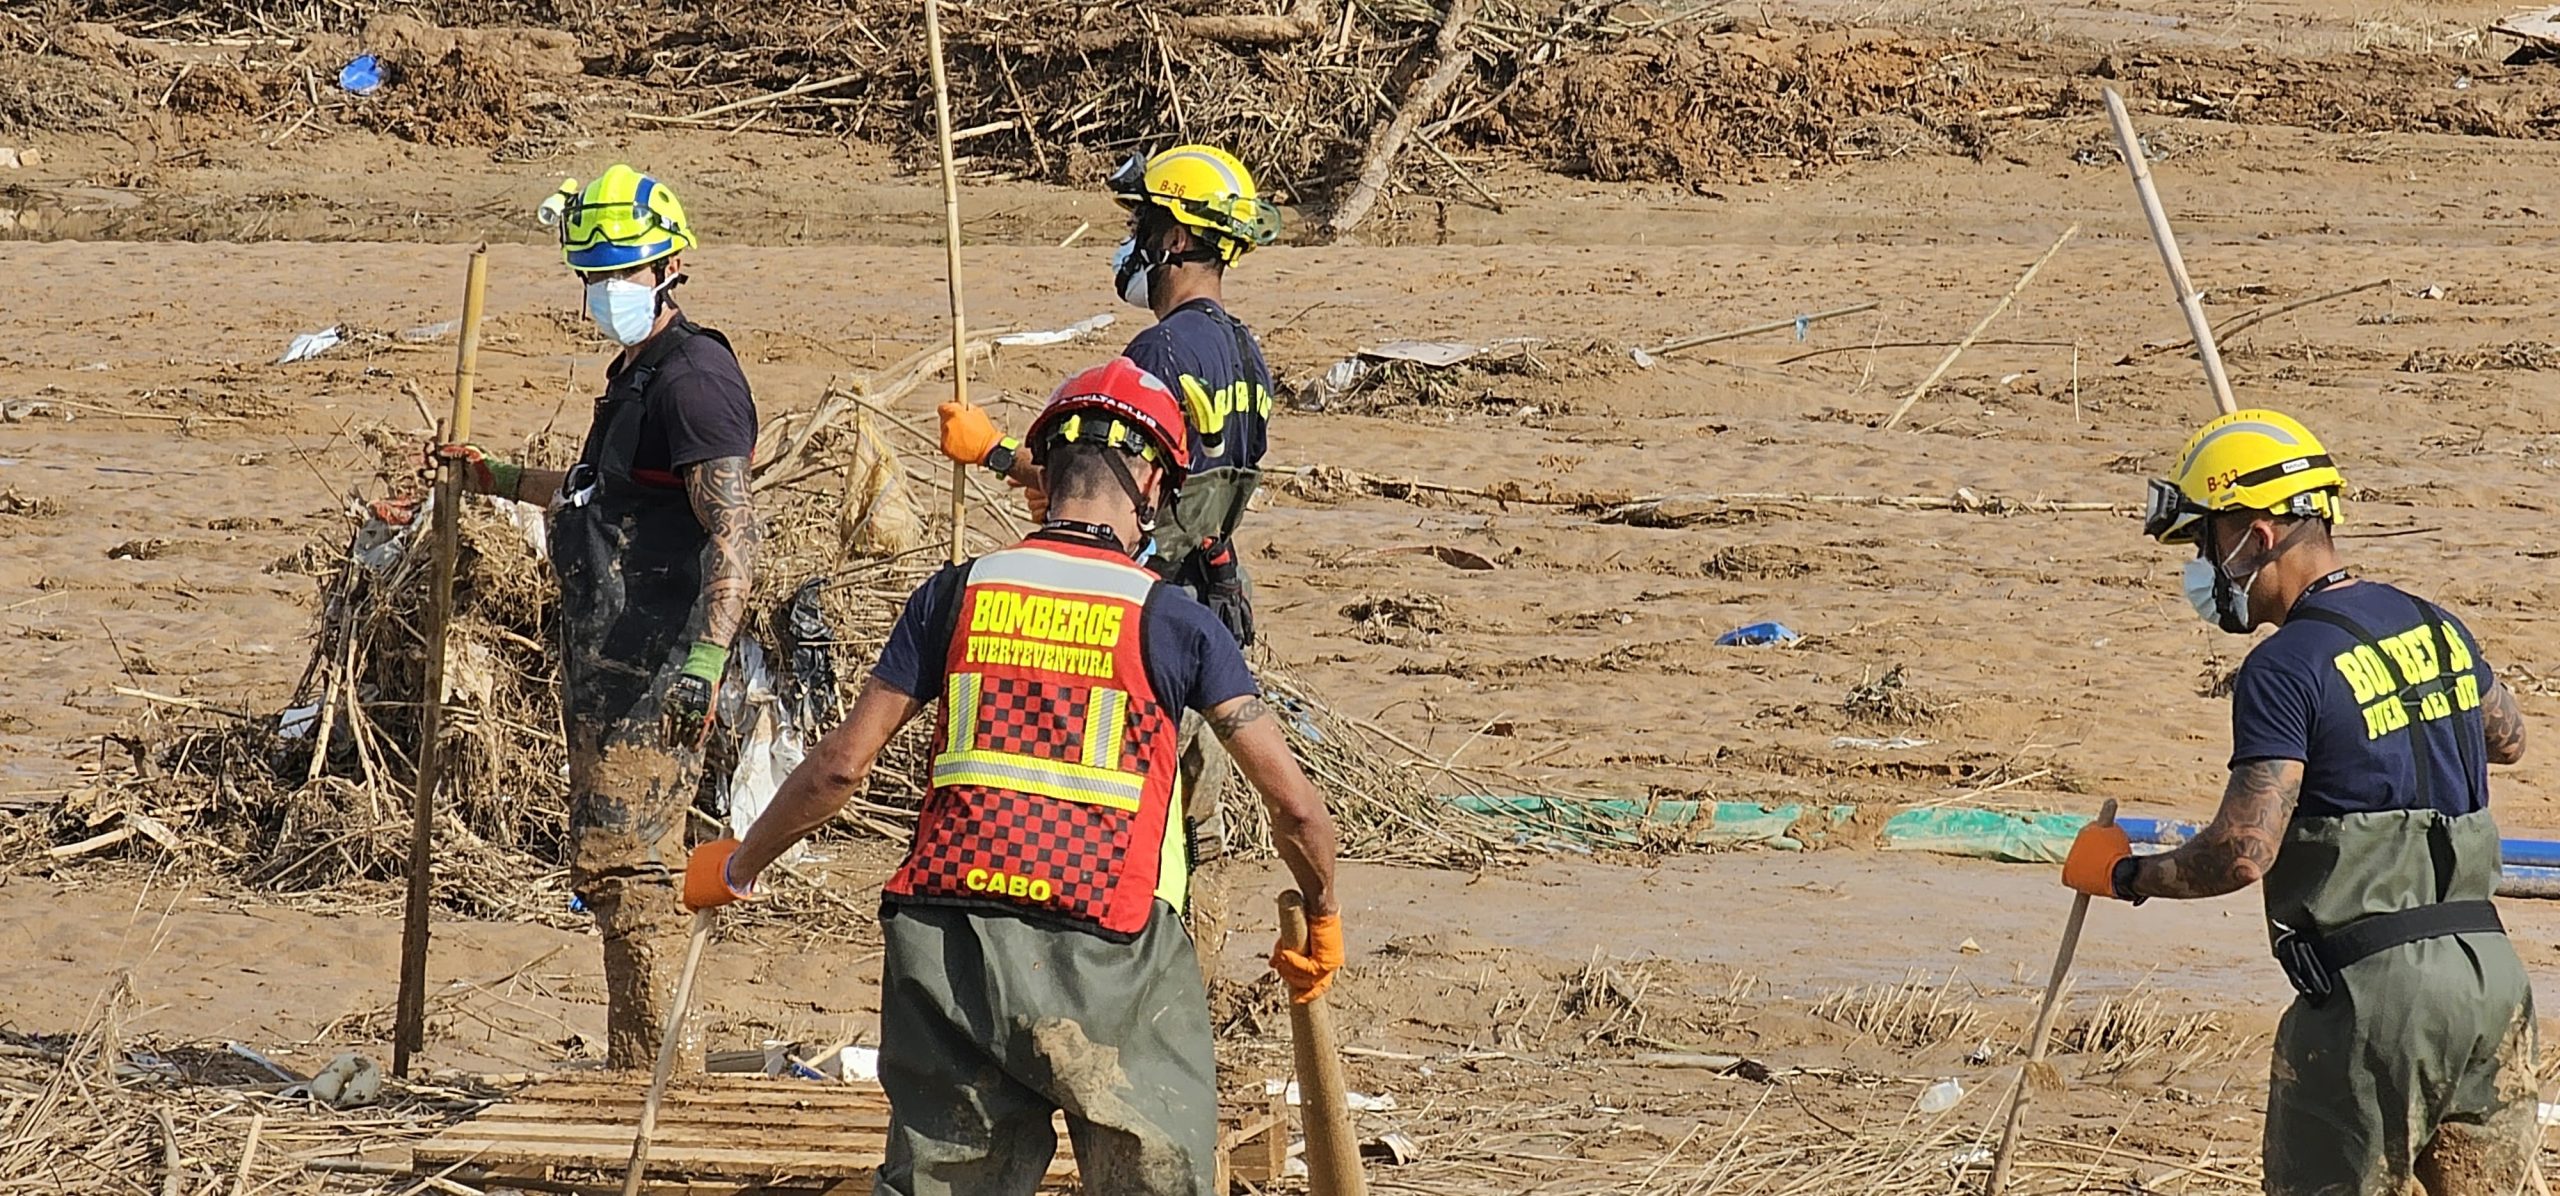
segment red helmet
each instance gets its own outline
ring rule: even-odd
[[[1188,429],[1178,400],[1163,382],[1123,355],[1074,375],[1060,386],[1033,422],[1026,438],[1038,460],[1052,441],[1084,442],[1095,438],[1153,462],[1165,471],[1168,485],[1176,485],[1186,476],[1191,464]]]

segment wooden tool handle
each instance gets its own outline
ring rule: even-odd
[[[1321,996],[1309,1002],[1290,1002],[1295,1068],[1299,1084],[1310,1192],[1315,1196],[1363,1196],[1366,1190],[1356,1140],[1350,1128],[1347,1107],[1347,1086],[1327,999]],[[1282,945],[1292,951],[1306,951],[1310,932],[1302,895],[1291,889],[1280,894],[1278,901]]]
[[[2075,955],[2091,899],[2087,893],[2075,893],[2064,931],[2029,1040],[2029,1054],[2012,1095],[2002,1135],[1984,1191],[1984,1196],[1998,1196],[2006,1183],[2019,1133],[2022,1111],[2029,1099],[2031,1087],[2028,1071],[2043,1061],[2063,985]],[[2103,803],[2093,825],[2113,826],[2118,803],[2110,798]]]
[[[713,928],[714,912],[710,908],[693,912],[686,954],[674,995],[673,1004],[654,1065],[652,1079],[643,1104],[631,1154],[621,1189],[622,1196],[637,1196],[642,1184],[655,1123],[678,1054],[689,1010],[691,993],[703,950]]]

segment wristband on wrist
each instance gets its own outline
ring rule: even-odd
[[[704,641],[696,641],[692,645],[682,670],[684,674],[716,681],[724,674],[730,652],[725,646]]]
[[[491,479],[490,493],[495,496],[519,502],[524,470],[519,465],[495,459],[487,459],[486,463]]]
[[[729,857],[724,859],[722,865],[722,877],[724,885],[733,897],[743,900],[753,896],[753,884],[741,888],[735,881],[731,869],[734,862],[734,853]]]
[[[1008,475],[1016,461],[1022,444],[1017,438],[1004,437],[990,450],[981,464],[1001,477]]]
[[[2138,906],[2149,899],[2146,895],[2139,894],[2135,889],[2139,868],[2139,857],[2128,856],[2116,862],[2111,871],[2111,884],[2117,898]]]

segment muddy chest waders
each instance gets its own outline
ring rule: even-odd
[[[2389,664],[2409,717],[2406,725],[2417,777],[2414,808],[2294,818],[2264,886],[2270,933],[2279,963],[2298,994],[2277,1032],[2265,1134],[2266,1190],[2274,1196],[2399,1196],[2413,1175],[2442,1183],[2435,1196],[2514,1196],[2538,1142],[2533,1000],[2527,976],[2490,903],[2500,875],[2499,831],[2478,792],[2463,815],[2448,815],[2437,804],[2426,731],[2435,722],[2451,722],[2465,784],[2482,776],[2477,695],[2455,698],[2457,652],[2444,614],[2419,602],[2419,617],[2435,627],[2437,676],[2415,683],[2366,630],[2325,609],[2305,609],[2300,615],[2338,626]]]
[[[639,1069],[651,1066],[683,953],[685,922],[674,893],[684,857],[685,809],[695,796],[703,765],[699,748],[668,746],[659,721],[661,700],[706,621],[700,600],[710,544],[682,487],[653,486],[632,477],[652,381],[667,359],[695,335],[727,340],[678,318],[612,381],[597,405],[582,459],[570,474],[550,521],[550,548],[562,595],[563,708],[570,753],[571,880],[574,893],[592,913],[602,934],[609,1007],[607,1054],[610,1067]],[[688,1070],[699,1070],[699,1041],[687,1045]]]

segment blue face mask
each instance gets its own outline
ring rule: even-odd
[[[620,279],[606,279],[587,284],[585,291],[587,313],[605,335],[626,347],[638,344],[647,339],[656,321],[658,295],[663,288]]]

